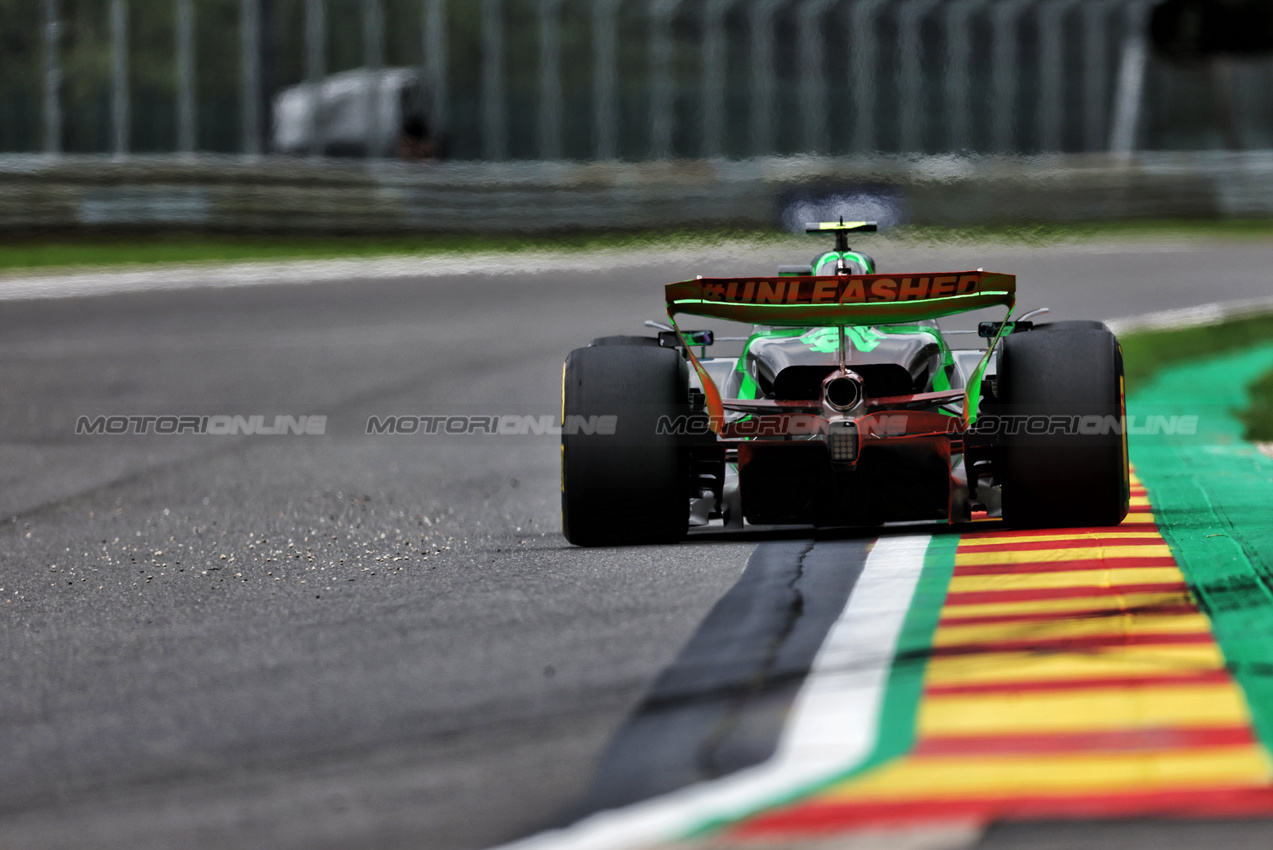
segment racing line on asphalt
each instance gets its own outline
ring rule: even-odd
[[[722,599],[628,724],[615,736],[574,826],[527,839],[525,845],[553,847],[636,847],[688,839],[792,841],[869,829],[963,826],[977,834],[992,822],[1004,820],[1264,816],[1273,813],[1273,768],[1252,727],[1249,706],[1154,519],[1146,488],[1133,474],[1131,514],[1116,528],[893,536],[857,540],[760,543],[738,584]],[[863,600],[864,587],[892,582],[893,594]],[[849,744],[855,730],[870,740]]]

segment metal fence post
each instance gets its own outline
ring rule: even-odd
[[[194,82],[195,68],[193,31],[194,27],[193,0],[177,0],[175,12],[176,34],[177,98],[177,150],[187,156],[193,154],[197,146],[194,103]]]
[[[1063,90],[1064,64],[1064,17],[1073,4],[1074,0],[1053,0],[1044,5],[1037,13],[1040,46],[1039,53],[1040,96],[1037,102],[1037,118],[1040,150],[1046,152],[1062,150],[1063,145],[1061,134],[1062,115],[1064,111]]]
[[[724,34],[724,16],[736,0],[708,0],[704,12],[703,101],[702,153],[705,158],[720,158],[723,154],[723,127],[725,119],[725,102],[726,62]]]
[[[112,49],[112,108],[113,152],[116,157],[123,157],[128,154],[130,131],[130,113],[128,71],[128,11],[127,0],[112,0],[110,10]]]
[[[1017,37],[1014,30],[1021,6],[1020,0],[1004,0],[991,6],[993,38],[994,65],[991,88],[993,95],[993,147],[996,153],[1007,153],[1015,150],[1017,113],[1016,108],[1018,65]]]
[[[1106,0],[1088,0],[1083,7],[1084,33],[1084,90],[1084,134],[1085,148],[1090,151],[1104,150],[1105,145],[1104,137],[1106,101],[1108,88],[1107,39],[1106,25],[1107,5]]]
[[[924,74],[923,52],[921,27],[924,19],[934,4],[934,0],[911,0],[899,8],[899,69],[900,143],[902,152],[918,152],[924,150],[925,119],[927,112],[923,103]]]
[[[369,74],[366,93],[367,111],[367,124],[365,132],[368,159],[380,158],[382,154],[382,133],[381,96],[384,43],[383,20],[380,0],[363,0],[364,26],[364,62]]]
[[[1148,6],[1142,1],[1125,7],[1125,31],[1121,56],[1114,117],[1109,146],[1112,152],[1126,156],[1132,153],[1137,143],[1137,131],[1147,63],[1147,47],[1145,37],[1145,26]]]
[[[61,153],[62,123],[60,93],[62,76],[59,49],[61,30],[58,13],[57,0],[44,0],[43,5],[44,66],[43,123],[44,134],[43,149],[45,154],[54,156]]]
[[[945,147],[953,151],[965,150],[971,146],[970,131],[970,64],[972,56],[969,29],[969,20],[972,13],[981,6],[980,0],[971,2],[955,2],[946,7],[946,56],[947,66],[945,70],[945,113],[948,131]]]
[[[800,83],[801,109],[804,114],[803,129],[803,145],[807,153],[827,153],[829,146],[827,123],[827,112],[828,108],[825,63],[825,35],[819,26],[829,7],[836,0],[806,0],[799,6],[798,31],[801,44]]]
[[[851,10],[851,83],[854,107],[854,124],[852,138],[852,146],[855,151],[867,152],[875,148],[875,99],[876,43],[874,33],[875,14],[884,0],[857,0]]]
[[[594,0],[593,11],[593,38],[595,53],[594,96],[596,147],[596,158],[602,162],[617,159],[617,126],[615,34],[618,7],[622,0]]]
[[[242,154],[249,156],[259,156],[261,152],[260,119],[261,89],[260,45],[260,0],[241,0],[241,53],[242,81],[241,104]]]
[[[323,124],[321,120],[322,86],[325,75],[325,57],[326,25],[324,0],[306,0],[306,57],[305,74],[309,89],[308,96],[307,135],[310,156],[316,157],[323,156],[325,144]]]
[[[753,155],[762,156],[774,153],[775,97],[773,52],[773,18],[778,8],[786,0],[754,0],[750,13],[752,76],[751,148]]]
[[[557,160],[562,158],[562,88],[560,70],[559,12],[562,0],[538,0],[540,47],[539,57],[540,67],[540,92],[538,136],[539,156],[540,160]]]
[[[437,139],[442,138],[449,119],[449,85],[447,69],[446,34],[446,0],[424,0],[423,49],[425,70],[432,93],[432,108],[430,118],[430,130]]]
[[[680,0],[650,0],[649,10],[650,24],[650,41],[651,143],[650,148],[652,160],[665,160],[671,158],[674,117],[673,112],[673,93],[670,65],[671,61],[670,22]]]
[[[505,111],[506,109],[503,74],[503,21],[501,0],[483,0],[481,17],[483,33],[482,44],[482,54],[483,154],[485,159],[492,161],[504,160],[506,153]]]

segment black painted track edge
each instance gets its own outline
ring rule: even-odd
[[[862,539],[837,541],[798,540],[760,543],[739,580],[716,604],[672,664],[661,674],[638,708],[614,736],[600,759],[592,784],[580,803],[558,820],[563,825],[595,812],[621,807],[763,763],[773,756],[791,707],[827,635],[845,607],[874,540]]]

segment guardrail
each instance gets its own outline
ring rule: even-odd
[[[737,225],[798,227],[804,220],[845,215],[898,223],[973,225],[1153,218],[1273,215],[1273,151],[1237,153],[1070,154],[1029,157],[769,157],[746,160],[688,160],[640,163],[329,163],[290,159],[203,158],[198,160],[16,157],[0,158],[0,230],[169,228],[273,232],[420,232],[547,231]]]

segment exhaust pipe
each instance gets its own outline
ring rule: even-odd
[[[823,397],[826,404],[831,408],[842,413],[849,411],[860,405],[864,398],[864,393],[862,379],[853,372],[836,372],[823,382]]]

